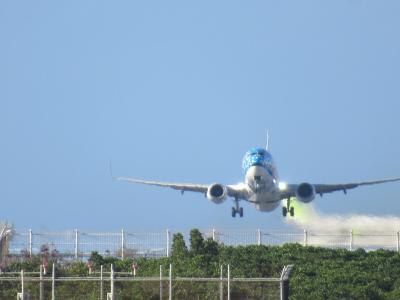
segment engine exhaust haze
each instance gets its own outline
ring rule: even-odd
[[[360,247],[368,249],[386,248],[395,250],[398,247],[400,226],[400,218],[395,216],[391,216],[357,215],[359,214],[347,215],[332,215],[318,212],[311,204],[304,204],[295,200],[292,202],[295,209],[295,217],[286,217],[286,222],[302,230],[306,230],[308,234],[307,239],[307,245],[326,246],[342,246],[353,245],[349,248],[355,248]]]
[[[287,222],[300,228],[314,231],[325,232],[346,232],[352,230],[358,233],[395,232],[400,231],[400,218],[393,216],[384,216],[362,215],[331,215],[318,212],[313,206],[312,204],[304,204],[296,200],[292,202],[295,209],[295,216],[287,218]]]

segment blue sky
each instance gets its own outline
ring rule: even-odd
[[[230,215],[231,200],[216,206],[200,195],[187,192],[183,197],[176,191],[111,181],[107,163],[112,158],[115,175],[167,181],[209,183],[236,183],[242,180],[241,159],[248,148],[265,145],[267,127],[271,136],[270,145],[282,180],[290,182],[335,183],[400,176],[400,139],[398,115],[400,111],[400,41],[398,37],[400,1],[344,1],[83,1],[1,1],[0,6],[0,184],[1,218],[12,222],[19,228],[118,230],[122,228],[132,229],[240,228],[281,228],[285,226],[279,209],[272,213],[261,213],[244,203],[245,219],[233,219]],[[400,215],[400,183],[355,189],[346,196],[339,192],[314,201],[317,210],[329,214],[349,214]]]

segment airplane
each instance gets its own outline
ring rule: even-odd
[[[173,183],[134,179],[127,177],[112,177],[117,180],[163,187],[168,187],[176,190],[180,190],[182,194],[187,191],[203,193],[206,198],[216,204],[221,204],[229,197],[233,198],[234,204],[231,211],[232,217],[236,217],[236,214],[243,218],[243,207],[239,206],[239,201],[243,200],[252,203],[257,210],[264,212],[270,212],[276,209],[282,201],[286,200],[286,202],[282,207],[282,213],[285,218],[288,213],[293,217],[294,215],[294,208],[291,204],[291,199],[294,198],[304,203],[309,203],[314,200],[316,195],[321,195],[337,191],[343,191],[345,195],[348,190],[364,185],[370,185],[390,182],[399,181],[400,177],[380,180],[338,184],[313,184],[306,182],[298,184],[287,184],[283,182],[279,182],[278,177],[277,169],[271,154],[268,150],[268,136],[267,141],[267,146],[264,148],[259,147],[253,148],[246,152],[242,162],[242,167],[245,173],[244,182],[238,184],[226,185],[219,183],[205,184]]]

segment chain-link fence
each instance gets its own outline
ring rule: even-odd
[[[12,272],[0,274],[0,299],[11,299],[16,297],[21,300],[36,299],[42,300],[47,299],[83,299],[87,300],[94,299],[106,300],[127,299],[215,299],[223,300],[228,299],[288,299],[289,294],[289,277],[292,266],[283,267],[281,278],[231,278],[229,264],[224,275],[221,265],[221,276],[217,278],[185,278],[173,276],[172,264],[167,271],[168,276],[164,276],[161,267],[159,277],[135,277],[131,274],[114,272],[112,264],[110,271],[106,272],[101,271],[86,277],[57,277],[54,264],[52,273],[45,276],[41,268],[39,272]]]
[[[27,230],[14,230],[12,235],[4,236],[8,243],[2,243],[8,247],[7,253],[13,255],[26,254],[30,255],[40,253],[44,245],[50,251],[57,251],[58,255],[75,259],[86,258],[90,256],[91,252],[95,251],[104,256],[111,256],[124,258],[129,257],[162,257],[169,256],[173,232],[169,230],[150,232],[139,232],[122,230],[118,232],[89,232],[77,230],[72,230],[60,232],[50,232]],[[371,250],[380,248],[399,251],[400,239],[400,232],[384,232],[362,233],[351,230],[343,232],[290,231],[254,230],[231,230],[209,229],[211,230],[200,230],[205,238],[210,238],[221,243],[234,246],[243,245],[281,245],[287,243],[299,243],[304,245],[337,248],[346,248],[350,250],[361,248]],[[189,231],[177,231],[183,234],[186,242],[189,243]]]

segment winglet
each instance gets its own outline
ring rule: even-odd
[[[269,146],[269,129],[267,129],[267,139],[266,150],[268,150]]]

